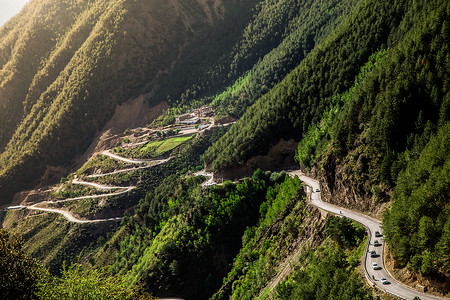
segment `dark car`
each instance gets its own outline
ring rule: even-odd
[[[382,237],[382,235],[379,231],[375,231],[375,237]]]
[[[370,251],[370,257],[372,257],[373,258],[378,256],[375,251]]]
[[[381,246],[381,242],[380,244],[378,240],[375,240],[374,242],[374,246]]]

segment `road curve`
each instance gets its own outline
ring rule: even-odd
[[[108,173],[97,174],[91,175],[87,175],[86,178],[96,178],[105,177],[111,175],[113,175],[121,173],[125,173],[138,170],[141,169],[146,169],[152,167],[152,166],[147,165],[145,166],[140,167],[125,169],[119,170]]]
[[[88,186],[101,190],[107,190],[118,189],[122,189],[125,187],[115,186],[109,186],[97,183],[91,182],[87,182],[77,178],[72,181],[72,184],[76,184],[81,185]]]
[[[129,192],[134,189],[135,189],[135,186],[131,186],[127,187],[120,187],[124,189],[123,191],[105,194],[95,195],[83,196],[72,198],[65,199],[61,200],[49,201],[45,201],[43,202],[54,203],[67,202],[71,201],[87,199],[92,199],[108,197],[116,196],[124,194]]]
[[[116,196],[124,194],[129,192],[136,188],[135,186],[122,187],[116,186],[108,186],[96,183],[88,182],[76,178],[72,183],[82,185],[90,186],[102,190],[122,189],[121,191],[97,195],[83,196],[53,201],[45,201],[40,203],[57,203],[80,200],[87,199],[92,199]],[[126,172],[144,168],[148,168],[169,161],[171,158],[159,160],[151,160],[129,159],[113,154],[108,151],[104,151],[102,154],[109,156],[114,159],[120,160],[125,162],[137,164],[142,163],[146,163],[147,165],[143,167],[122,170],[106,174],[95,175],[87,176],[92,178],[115,174],[121,172]],[[70,212],[58,209],[37,207],[37,204],[29,206],[23,206],[27,209],[62,214],[68,221],[78,223],[91,223],[119,220],[123,218],[115,218],[92,220],[81,220],[74,217]]]
[[[292,176],[296,176],[312,189],[311,194],[310,203],[315,206],[326,211],[352,219],[365,226],[369,234],[368,243],[364,256],[364,267],[366,278],[371,284],[388,293],[403,299],[412,299],[417,296],[422,300],[448,299],[419,292],[395,280],[387,270],[384,263],[384,241],[382,237],[380,238],[375,237],[375,231],[382,233],[381,222],[366,215],[333,205],[322,201],[320,191],[320,183],[313,179],[304,175],[299,171],[287,172]],[[381,268],[380,270],[374,270],[372,266],[372,262],[376,262]],[[379,257],[371,258],[368,252],[374,250]],[[391,284],[382,284],[380,280],[384,276]],[[378,240],[382,245],[377,247],[373,245],[374,240]]]
[[[90,220],[83,220],[75,218],[73,215],[66,211],[57,209],[45,208],[36,207],[36,205],[31,205],[33,206],[26,206],[27,209],[46,212],[57,213],[63,215],[68,221],[78,223],[96,223],[100,222],[113,221],[120,220],[123,219],[119,217],[115,218],[104,219]]]
[[[209,172],[204,171],[200,171],[198,172],[193,174],[193,176],[203,176],[209,178],[209,179],[201,184],[201,186],[206,187],[214,185],[216,185],[216,183],[214,181],[214,174]]]
[[[126,187],[111,187],[95,183],[84,182],[84,181],[77,179],[73,180],[74,184],[86,185],[105,190],[116,189],[124,189],[123,191],[105,194],[98,195],[84,196],[79,197],[53,201],[44,201],[40,203],[56,203],[72,201],[86,199],[90,199],[106,197],[115,196],[127,193],[135,188],[134,186]],[[88,220],[83,220],[75,218],[70,212],[64,210],[49,208],[45,208],[37,207],[37,204],[29,206],[23,206],[26,208],[32,210],[48,212],[57,213],[63,215],[68,221],[78,223],[93,223],[111,221],[121,220],[121,217],[104,219]]]
[[[156,160],[154,159],[133,159],[127,158],[111,153],[110,150],[105,150],[100,154],[105,155],[117,160],[133,164],[138,164],[145,163],[149,166],[154,166],[169,161],[171,158]]]

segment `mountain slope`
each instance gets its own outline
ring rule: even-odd
[[[407,1],[365,1],[347,21],[341,25],[331,37],[310,53],[300,65],[280,83],[248,109],[239,122],[204,155],[208,167],[222,174],[224,169],[231,175],[234,169],[256,155],[263,155],[282,138],[294,138],[299,141],[298,160],[307,171],[312,166],[314,173],[326,183],[322,190],[332,202],[373,213],[384,208],[383,202],[394,200],[392,212],[385,217],[387,240],[392,246],[397,265],[406,266],[418,274],[428,277],[420,283],[427,285],[427,279],[443,283],[440,288],[445,294],[448,290],[448,258],[444,252],[448,247],[448,192],[448,140],[444,137],[449,119],[448,100],[450,96],[449,75],[449,25],[450,5],[445,1],[432,1],[412,4]],[[442,141],[439,158],[435,163],[432,157],[437,153],[436,138]],[[423,242],[418,242],[419,236],[432,235]],[[424,183],[429,179],[433,182],[432,186]],[[415,162],[420,159],[428,162]],[[412,170],[419,172],[416,176]]]
[[[182,49],[220,18],[223,8],[222,2],[204,1],[133,1],[124,0],[110,1],[52,1],[34,0],[16,17],[0,30],[0,104],[2,108],[0,115],[0,147],[3,151],[0,157],[0,188],[3,202],[16,191],[27,186],[38,178],[47,164],[57,165],[67,163],[68,159],[86,149],[95,133],[100,130],[112,114],[117,104],[137,95],[146,86],[152,87],[157,77],[169,70],[181,54]],[[17,182],[13,187],[8,182]]]
[[[134,193],[96,203],[88,200],[64,208],[89,215],[90,210],[103,211],[106,202],[139,202],[131,215],[126,214],[118,227],[108,227],[110,240],[100,239],[73,226],[74,235],[67,235],[59,220],[45,214],[39,227],[26,226],[40,221],[25,210],[5,212],[6,225],[26,233],[27,251],[47,262],[54,272],[62,259],[74,260],[83,249],[93,252],[80,255],[86,266],[110,267],[113,272],[124,276],[128,284],[161,297],[178,296],[195,299],[222,299],[234,294],[234,298],[275,297],[323,298],[343,295],[372,299],[371,292],[365,288],[357,272],[363,247],[363,230],[342,219],[323,222],[326,216],[308,205],[307,196],[301,182],[282,173],[256,171],[251,178],[210,186],[190,171],[199,170],[204,150],[221,137],[204,155],[206,167],[215,171],[215,178],[226,179],[225,174],[236,175],[237,168],[248,163],[250,168],[280,166],[266,161],[273,159],[273,148],[284,148],[293,158],[295,143],[293,139],[299,142],[295,156],[301,167],[321,182],[320,192],[327,201],[381,218],[385,210],[383,229],[395,266],[406,266],[418,283],[445,296],[449,291],[449,139],[449,27],[450,4],[443,0],[421,2],[365,0],[358,1],[272,0],[232,2],[154,1],[158,9],[145,6],[142,1],[88,1],[74,11],[73,24],[60,36],[39,65],[30,85],[29,92],[16,110],[23,112],[0,159],[0,192],[14,192],[5,188],[17,179],[16,189],[28,181],[27,177],[38,178],[46,164],[62,164],[88,146],[93,135],[108,120],[118,103],[142,93],[152,105],[166,99],[171,108],[159,121],[164,124],[173,123],[174,115],[211,102],[219,116],[243,117],[234,125],[215,132],[206,130],[174,152],[168,164],[150,169],[133,169],[96,178],[97,183],[136,186]],[[139,128],[129,133],[148,132],[137,144],[122,136],[117,137],[117,153],[135,155],[151,144],[145,144],[152,135],[148,128]],[[271,279],[292,260],[299,268],[275,289]],[[115,168],[120,164],[98,160],[87,164],[77,175],[95,165],[88,173],[96,173],[104,167]],[[5,93],[17,88],[13,83],[22,79],[9,69],[4,78]],[[171,125],[167,128],[158,128],[157,137],[177,128]],[[17,63],[5,53],[5,68]],[[78,47],[58,47],[76,41]],[[46,245],[59,245],[48,254]]]
[[[331,101],[333,94],[341,93],[351,86],[360,68],[376,50],[388,41],[389,33],[393,31],[400,21],[405,9],[405,4],[393,5],[384,2],[378,3],[365,2],[352,15],[346,22],[337,28],[334,34],[312,52],[297,68],[246,112],[235,127],[207,153],[205,160],[214,170],[225,169],[241,164],[254,155],[267,153],[268,149],[280,138],[300,137],[307,132],[309,126],[319,121],[324,110]]]

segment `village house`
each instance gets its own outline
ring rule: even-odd
[[[200,118],[211,117],[214,115],[214,111],[212,107],[208,105],[205,105],[200,108],[194,110],[194,113],[196,117]]]
[[[200,122],[200,118],[214,117],[214,111],[212,107],[208,105],[205,105],[200,108],[196,109],[191,113],[182,114],[175,117],[175,123],[178,124],[196,124]]]

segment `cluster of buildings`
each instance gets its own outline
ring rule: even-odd
[[[200,123],[202,118],[206,118],[213,117],[214,115],[214,111],[212,107],[208,105],[205,105],[200,108],[194,110],[193,112],[184,114],[177,116],[175,122],[178,124],[186,124],[191,125],[195,124]]]

